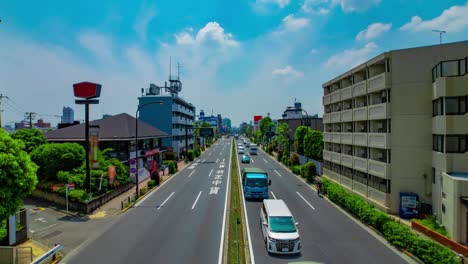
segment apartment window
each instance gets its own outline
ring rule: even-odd
[[[374,176],[371,175],[370,177],[369,186],[378,190],[382,192],[389,193],[390,193],[390,185],[388,182],[389,180]]]
[[[468,100],[468,96],[462,96],[460,97],[446,97],[445,100],[445,114],[448,115],[463,115],[468,112],[467,111],[468,106],[467,104]]]
[[[467,144],[468,140],[468,135],[447,135],[446,138],[446,152],[449,153],[464,153],[466,152],[468,148]]]
[[[444,152],[444,136],[442,135],[433,135],[433,150],[439,152]]]
[[[435,100],[433,100],[433,116],[443,115],[443,98],[439,98]]]
[[[432,183],[435,184],[436,182],[436,170],[433,166],[432,171]]]
[[[358,182],[363,183],[363,184],[368,185],[368,175],[365,173],[359,171],[355,171],[353,179],[354,180]]]

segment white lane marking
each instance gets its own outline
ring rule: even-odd
[[[299,192],[295,192],[310,206],[314,211],[316,209],[302,196]]]
[[[223,164],[225,162],[225,158],[223,158]]]
[[[45,223],[47,223],[47,221],[43,219],[45,218],[43,217],[39,218],[36,218],[35,221],[39,221]]]
[[[242,197],[241,197],[243,205],[244,217],[246,224],[248,238],[249,246],[250,258],[250,262],[251,264],[255,264],[255,261],[253,251],[252,242],[249,224],[245,200],[243,187],[241,184],[241,193]],[[241,177],[241,175],[239,159],[237,159],[238,171],[239,177]],[[232,166],[229,166],[229,170],[230,168]],[[218,263],[221,264],[221,261]]]
[[[203,191],[200,191],[196,199],[193,204],[191,209],[193,210],[194,209],[199,198],[202,192]]]
[[[207,159],[203,159],[202,162],[205,162],[206,160]]]
[[[264,162],[267,163],[269,162],[267,160],[263,158]]]
[[[193,170],[188,176],[189,178],[193,175],[196,170]]]
[[[251,162],[254,163],[254,161],[251,157]]]
[[[166,198],[166,200],[160,205],[159,206],[157,209],[158,210],[160,210],[164,205],[175,193],[176,192],[172,192],[168,198]]]
[[[223,153],[221,151],[219,155],[221,156]]]
[[[217,159],[215,163],[218,163],[219,159]]]
[[[52,224],[46,227],[36,231],[34,230],[30,230],[31,233],[40,232],[41,232],[52,227],[56,226],[58,224]]]
[[[228,166],[228,172],[227,183],[225,201],[223,219],[221,234],[220,245],[218,260],[218,264],[222,264],[224,243],[224,237],[227,212],[227,208],[228,196],[230,185],[230,174],[231,166]],[[229,159],[231,162],[232,158],[232,151],[230,151],[230,157]],[[245,203],[244,205],[244,211],[245,209]],[[250,242],[250,236],[249,238],[249,244]],[[253,261],[252,264],[256,264]],[[247,229],[248,227],[248,222],[247,224]],[[252,255],[252,250],[250,252]]]
[[[209,174],[209,178],[210,177],[213,171],[213,169],[212,169]]]
[[[277,199],[275,195],[271,190],[270,192],[274,198],[275,199]]]
[[[282,176],[277,170],[274,170],[281,178]]]

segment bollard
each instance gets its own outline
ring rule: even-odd
[[[56,257],[57,259],[56,254],[57,253],[54,253],[52,257],[52,261],[56,261]],[[57,245],[57,244],[56,242],[54,245],[54,249]]]

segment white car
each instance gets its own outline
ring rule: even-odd
[[[297,228],[298,223],[296,223],[289,209],[286,205],[283,200],[271,199],[264,199],[262,207],[260,210],[260,223],[265,244],[267,251],[271,253],[282,254],[299,254],[301,249],[299,232]]]
[[[238,149],[238,154],[245,154],[245,150],[243,146],[239,146]]]

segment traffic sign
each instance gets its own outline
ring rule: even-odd
[[[136,160],[135,159],[131,159],[130,161],[130,165],[135,165],[136,164]]]
[[[69,184],[69,189],[72,190],[76,189],[75,188],[75,184],[73,183],[69,183],[68,186]]]
[[[136,173],[137,173],[136,164],[136,159],[132,159],[129,161],[130,165],[130,175],[131,177],[135,177]]]

